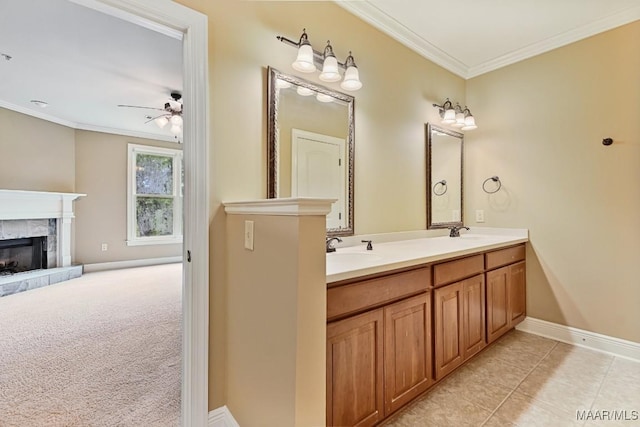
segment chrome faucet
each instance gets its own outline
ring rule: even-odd
[[[343,240],[338,237],[327,237],[326,240],[326,253],[336,252],[336,248],[333,246],[333,242],[336,241],[339,243],[343,242],[341,241]]]
[[[366,250],[370,251],[373,250],[372,240],[361,240],[362,243],[367,243]]]
[[[458,227],[456,226],[451,226],[453,227],[449,227],[450,231],[449,237],[460,237],[460,230],[463,229],[469,230],[469,227],[463,226]]]

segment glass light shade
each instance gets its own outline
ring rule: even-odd
[[[167,124],[170,121],[164,116],[160,116],[162,117],[159,117],[154,120],[157,125],[161,128],[164,128]]]
[[[286,89],[291,87],[292,86],[291,83],[288,82],[284,80],[278,79],[276,81],[276,87],[280,89]]]
[[[356,66],[351,66],[347,68],[345,74],[344,79],[340,85],[342,89],[350,91],[354,91],[359,89],[363,86],[359,79],[359,72]]]
[[[456,119],[456,114],[454,109],[450,107],[450,109],[445,110],[444,117],[443,115],[442,123],[448,124],[455,123]]]
[[[470,115],[465,118],[465,123],[464,127],[460,128],[463,130],[472,130],[477,128],[477,125],[475,124],[475,120],[473,116]]]
[[[313,90],[303,87],[299,86],[297,90],[298,95],[305,96],[310,96],[314,94],[315,93]]]
[[[326,82],[336,82],[340,80],[341,76],[339,72],[337,60],[334,56],[327,56],[324,61],[323,66],[322,72],[319,76],[319,79]]]
[[[296,70],[305,73],[311,73],[315,71],[316,67],[314,63],[314,56],[312,47],[308,44],[302,44],[299,48],[296,60],[292,63],[292,67]]]
[[[455,117],[455,123],[452,124],[453,127],[461,127],[465,126],[465,117],[464,113],[460,112],[461,113],[457,113]]]
[[[317,100],[325,103],[331,102],[335,99],[331,96],[326,94],[320,93],[318,93],[316,97]]]
[[[173,125],[177,125],[180,126],[183,124],[183,120],[181,116],[179,115],[172,115],[171,119],[170,117],[170,121]]]
[[[177,125],[173,124],[175,125],[172,125],[170,130],[172,134],[177,135],[179,135],[182,131],[182,130],[181,126]]]
[[[171,108],[172,109],[176,111],[181,111],[182,109],[182,104],[172,99],[173,100],[169,100],[168,102]]]

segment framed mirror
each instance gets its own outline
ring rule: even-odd
[[[452,226],[463,226],[463,134],[436,126],[428,123],[426,127],[427,151],[427,161],[426,188],[428,193],[426,198],[427,202],[427,229],[446,228]]]
[[[302,197],[335,198],[331,211],[327,216],[327,235],[332,236],[354,235],[354,112],[355,100],[353,96],[341,93],[294,76],[287,75],[269,66],[268,75],[267,184],[268,198]]]

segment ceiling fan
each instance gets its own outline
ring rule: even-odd
[[[147,115],[146,118],[148,119],[145,123],[153,121],[161,128],[165,128],[171,122],[171,127],[170,129],[171,133],[177,136],[182,132],[182,127],[183,121],[182,116],[183,110],[182,95],[176,92],[170,93],[171,99],[164,104],[164,108],[150,107],[120,104],[118,107],[136,108],[163,111],[164,112],[156,116]]]

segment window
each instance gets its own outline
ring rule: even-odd
[[[127,245],[138,245],[182,243],[182,196],[183,184],[182,161],[182,150],[132,144],[128,145],[128,218],[127,222],[128,234]]]

